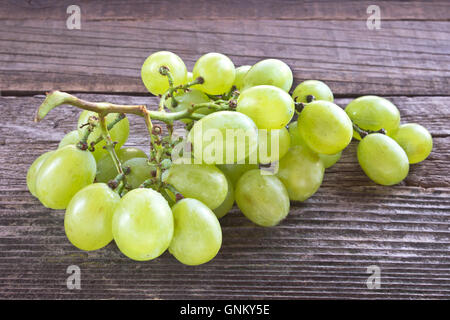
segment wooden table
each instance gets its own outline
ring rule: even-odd
[[[336,298],[382,298],[409,299],[450,298],[450,145],[449,136],[450,106],[449,87],[450,65],[450,7],[448,1],[318,1],[305,3],[292,1],[171,1],[76,1],[81,9],[81,31],[66,28],[67,8],[73,1],[43,1],[0,1],[0,87],[1,91],[0,164],[0,299],[27,298],[177,299]],[[398,186],[384,187],[372,183],[358,166],[355,154],[357,142],[352,142],[339,163],[327,171],[322,186],[315,196],[303,203],[293,203],[289,217],[277,227],[265,228],[254,226],[236,208],[221,221],[224,241],[221,251],[212,262],[196,267],[181,266],[168,252],[151,262],[135,262],[124,257],[113,243],[101,250],[87,253],[74,248],[65,237],[63,222],[64,211],[47,210],[26,190],[26,170],[38,155],[55,147],[65,133],[75,128],[78,110],[68,106],[52,112],[41,124],[32,123],[34,111],[42,101],[44,92],[53,89],[79,93],[81,97],[94,100],[155,105],[157,100],[149,95],[140,81],[140,66],[149,53],[164,49],[173,51],[182,57],[190,70],[198,56],[214,50],[228,55],[236,65],[251,64],[265,58],[280,58],[292,67],[296,84],[305,79],[320,79],[329,84],[342,108],[354,97],[366,94],[385,96],[399,107],[403,122],[418,122],[429,129],[434,139],[434,150],[425,162],[412,166],[408,178]],[[128,145],[146,146],[148,141],[141,121],[131,116],[132,128]],[[69,290],[66,285],[67,267],[76,264],[81,268],[81,290]],[[368,30],[366,8],[372,4],[380,5],[381,30]],[[369,289],[367,267],[377,265],[381,271],[381,289]]]

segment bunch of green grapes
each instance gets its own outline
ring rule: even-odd
[[[367,176],[378,184],[391,185],[401,182],[409,172],[409,164],[421,162],[432,152],[432,138],[428,131],[418,124],[400,124],[400,114],[394,104],[384,98],[373,96],[360,97],[349,103],[345,110],[335,104],[332,90],[318,79],[301,82],[289,95],[293,81],[292,72],[288,65],[278,59],[269,59],[236,68],[231,59],[221,53],[208,53],[199,58],[190,73],[180,57],[170,51],[152,53],[145,61],[141,70],[142,81],[150,93],[160,96],[159,111],[149,110],[143,106],[128,106],[84,101],[65,93],[51,92],[39,109],[37,119],[60,104],[72,104],[84,110],[79,117],[76,129],[63,137],[56,150],[44,153],[33,162],[27,173],[27,188],[46,208],[65,209],[64,225],[68,240],[79,249],[87,251],[101,249],[114,240],[121,253],[134,260],[143,261],[155,259],[167,250],[184,265],[198,265],[208,262],[218,254],[222,243],[222,232],[219,220],[228,214],[235,204],[248,219],[258,225],[267,227],[279,224],[289,213],[291,201],[305,201],[316,193],[322,183],[325,171],[336,163],[353,138],[360,140],[356,157]],[[144,116],[149,133],[150,147],[148,154],[140,148],[126,146],[130,124],[126,112]],[[174,131],[176,123],[185,127],[187,133],[177,138]],[[167,135],[161,126],[152,124],[152,118],[166,123]]]

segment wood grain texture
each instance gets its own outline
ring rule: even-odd
[[[375,4],[379,6],[384,20],[411,20],[448,21],[450,17],[448,2],[443,0],[413,1],[395,1],[379,0],[375,2],[371,1],[346,0],[334,1],[330,0],[310,1],[281,0],[273,1],[245,0],[247,1],[233,0],[224,1],[216,0],[131,0],[124,1],[116,0],[103,1],[82,0],[75,3],[79,5],[85,21],[121,21],[125,20],[142,21],[148,21],[154,19],[181,19],[185,20],[198,19],[217,19],[244,20],[263,19],[292,20],[310,20],[314,19],[325,20],[365,20],[367,16],[366,10],[368,6]],[[0,19],[10,19],[13,15],[14,19],[22,19],[63,20],[67,18],[66,10],[69,5],[76,4],[71,0],[61,0],[57,1],[47,0],[1,0]]]
[[[63,107],[60,112],[53,110],[42,123],[32,124],[33,111],[42,102],[43,96],[31,97],[0,97],[2,124],[0,128],[0,161],[3,167],[0,173],[0,299],[25,298],[29,299],[48,298],[102,298],[191,299],[322,298],[449,299],[450,293],[450,132],[447,125],[450,118],[450,97],[392,97],[392,101],[399,107],[404,122],[419,122],[429,129],[434,137],[434,150],[426,161],[412,166],[408,178],[398,186],[388,187],[377,186],[366,177],[358,166],[355,156],[356,141],[346,149],[340,162],[326,172],[325,179],[319,192],[304,203],[293,203],[289,216],[278,227],[264,228],[253,225],[236,208],[221,221],[223,229],[223,246],[217,257],[206,265],[195,267],[182,266],[168,252],[152,262],[132,262],[120,253],[114,243],[101,250],[87,253],[74,248],[65,237],[63,225],[63,211],[47,210],[26,191],[25,175],[27,168],[40,153],[55,148],[65,132],[73,130],[78,111],[71,107]],[[86,99],[124,103],[144,103],[156,105],[155,98],[140,96],[86,95],[80,95]],[[145,147],[147,140],[142,120],[131,116],[132,130],[128,145]],[[81,291],[71,291],[66,288],[66,268],[73,263],[81,268]],[[366,268],[371,265],[378,265],[381,269],[382,282],[380,290],[368,290],[366,284],[367,277]],[[344,106],[350,99],[337,99],[338,104]]]
[[[448,95],[450,72],[450,21],[383,21],[381,30],[368,30],[364,19],[359,21],[243,20],[238,22],[231,20],[182,20],[114,21],[82,21],[82,30],[67,30],[65,21],[34,19],[18,20],[12,17],[0,21],[0,90],[5,94],[41,93],[57,88],[68,91],[111,93],[146,93],[140,78],[140,68],[147,55],[160,50],[170,50],[181,56],[191,71],[198,57],[208,52],[220,52],[229,56],[236,65],[253,64],[265,58],[279,58],[289,64],[293,71],[296,83],[306,79],[319,79],[327,82],[337,96],[353,96],[365,94],[390,95]]]

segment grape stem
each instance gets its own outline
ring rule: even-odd
[[[103,147],[107,150],[111,157],[116,168],[119,173],[119,174],[123,174],[122,164],[121,163],[115,151],[115,144],[112,140],[107,127],[105,116],[101,114],[99,114],[99,121],[101,132],[101,134],[106,143],[107,144]]]
[[[362,139],[368,135],[372,133],[377,133],[386,134],[386,132],[384,128],[380,128],[382,129],[376,131],[368,130],[364,130],[362,129],[354,123],[353,124],[353,129],[360,135],[361,139]]]
[[[34,119],[35,122],[39,122],[53,109],[61,105],[67,104],[72,105],[81,109],[95,112],[99,114],[99,116],[105,116],[110,113],[116,113],[133,114],[144,117],[150,116],[153,119],[162,121],[166,123],[170,123],[176,120],[183,119],[188,119],[197,120],[201,119],[204,115],[195,113],[196,110],[204,107],[203,105],[199,106],[195,105],[191,108],[176,112],[170,113],[147,110],[146,105],[122,105],[105,102],[93,102],[84,100],[76,97],[76,96],[60,91],[51,91],[46,97],[44,101],[38,109]]]

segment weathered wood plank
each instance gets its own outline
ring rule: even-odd
[[[287,0],[267,1],[249,0],[245,1],[233,0],[229,1],[209,0],[199,0],[141,1],[137,0],[119,1],[91,1],[83,0],[77,2],[83,15],[83,20],[90,21],[132,20],[148,21],[154,19],[221,19],[244,20],[259,19],[302,20],[314,19],[329,20],[365,20],[368,15],[366,11],[369,5],[373,5],[374,1],[333,1],[329,0],[313,1],[297,1]],[[383,20],[425,20],[430,21],[449,20],[450,16],[448,1],[376,1],[381,10],[381,16]],[[74,3],[70,0],[54,1],[49,0],[29,1],[13,1],[1,0],[1,6],[0,19],[24,19],[63,20],[67,19],[66,8]]]
[[[293,70],[296,83],[306,79],[320,79],[326,81],[338,96],[352,96],[364,94],[395,95],[448,95],[450,64],[450,22],[404,21],[385,21],[381,30],[368,30],[364,21],[340,21],[248,20],[236,22],[231,20],[182,20],[116,21],[85,21],[81,30],[68,30],[64,21],[35,19],[25,20],[0,20],[0,88],[6,95],[21,92],[41,92],[57,88],[69,91],[89,92],[146,93],[140,79],[140,68],[145,58],[154,51],[165,49],[178,53],[191,70],[197,58],[206,52],[217,51],[230,56],[236,65],[251,64],[268,57],[279,58],[289,64]]]
[[[268,298],[361,298],[448,299],[450,295],[450,166],[450,132],[447,124],[450,118],[450,97],[392,97],[393,102],[399,107],[404,121],[421,123],[428,128],[434,137],[434,149],[428,160],[411,167],[409,178],[398,186],[388,187],[377,186],[366,177],[358,166],[355,156],[356,142],[352,142],[339,163],[327,171],[323,185],[317,194],[304,203],[293,203],[289,217],[277,227],[265,228],[254,226],[236,208],[221,221],[223,232],[223,246],[218,256],[210,263],[197,267],[188,267],[180,264],[167,253],[154,261],[140,263],[129,260],[120,253],[114,243],[102,250],[86,253],[74,248],[65,237],[63,225],[63,211],[47,210],[26,191],[25,176],[28,166],[41,153],[55,147],[64,133],[73,129],[78,112],[75,108],[63,107],[60,112],[52,111],[42,123],[32,124],[34,109],[42,100],[42,96],[32,97],[0,97],[0,111],[3,117],[0,129],[0,161],[4,168],[0,174],[0,298],[136,298],[159,299],[189,298],[193,299]],[[88,99],[121,103],[146,103],[155,105],[155,98],[142,96],[81,95]],[[132,130],[128,145],[145,147],[147,140],[142,119],[131,117]],[[82,291],[71,291],[66,288],[66,268],[74,263],[81,268]],[[369,290],[366,285],[368,265],[378,265],[381,269],[382,284],[380,290]],[[337,99],[343,107],[350,99]]]

